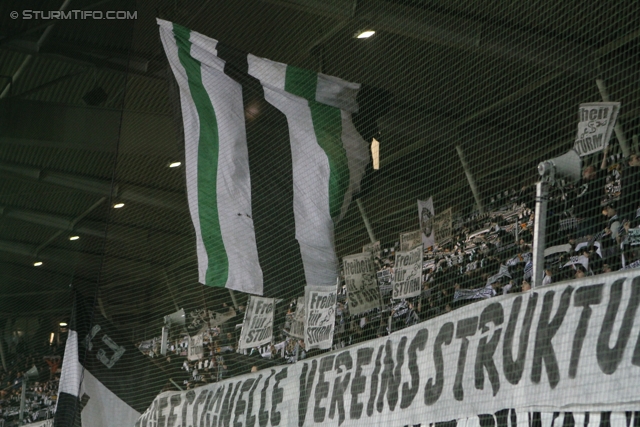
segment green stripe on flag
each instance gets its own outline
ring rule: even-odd
[[[336,218],[340,215],[345,195],[349,187],[349,172],[347,156],[342,143],[342,119],[340,109],[319,103],[315,100],[317,83],[317,73],[287,65],[285,81],[285,91],[304,98],[308,100],[317,141],[320,146],[328,157],[330,170],[329,185],[329,198],[330,214],[332,218]]]
[[[190,92],[196,108],[199,119],[198,164],[197,174],[199,219],[203,243],[208,256],[208,263],[205,281],[208,286],[225,287],[227,281],[229,264],[222,237],[217,207],[217,182],[219,138],[217,122],[213,106],[202,80],[201,63],[190,55],[191,44],[190,39],[190,30],[174,23],[173,29],[178,49],[179,59],[187,74]]]

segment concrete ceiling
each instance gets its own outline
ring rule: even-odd
[[[150,2],[127,0],[4,0],[0,5],[0,260],[0,318],[15,317],[27,312],[49,316],[68,316],[71,283],[91,294],[98,282],[101,307],[120,326],[137,328],[183,305],[214,304],[229,295],[197,285],[192,228],[185,199],[183,168],[169,169],[167,164],[184,156],[174,115],[173,84],[157,35],[156,17],[171,20],[258,56],[319,71],[364,84],[372,95],[356,120],[368,138],[375,135],[382,142],[382,171],[368,173],[361,199],[378,237],[387,243],[397,240],[398,233],[416,228],[415,199],[433,195],[437,209],[452,206],[460,212],[470,212],[475,202],[458,153],[464,154],[483,201],[504,187],[517,188],[533,179],[537,162],[565,151],[571,146],[578,103],[602,100],[594,79],[604,79],[612,100],[622,101],[621,123],[630,140],[639,131],[640,2],[606,1],[587,6],[578,1],[406,0],[165,0]],[[64,6],[66,10],[135,11],[136,20],[67,20],[25,19],[25,10],[52,11]],[[355,203],[335,232],[340,256],[359,249],[369,238]],[[87,105],[82,97],[99,86],[108,96],[100,105]],[[365,27],[378,30],[373,39],[359,40],[352,36]],[[123,210],[111,209],[112,203],[125,202]],[[19,19],[11,19],[10,11],[19,11]],[[81,240],[69,241],[68,236],[78,234]],[[44,263],[40,268],[32,267],[37,259]]]

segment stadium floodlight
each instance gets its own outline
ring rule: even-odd
[[[581,158],[575,150],[571,149],[567,153],[555,158],[541,162],[538,166],[538,171],[541,177],[540,181],[536,183],[536,200],[533,245],[533,287],[542,285],[543,276],[545,241],[547,209],[549,189],[551,185],[571,184],[576,183],[580,178],[580,174],[582,163]]]
[[[164,325],[162,329],[161,344],[160,352],[164,357],[166,354],[166,352],[169,335],[170,330],[172,326],[176,327],[180,327],[185,325],[186,317],[184,309],[181,309],[173,313],[164,317]]]

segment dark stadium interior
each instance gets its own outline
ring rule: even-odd
[[[157,17],[177,23],[254,55],[362,83],[361,108],[353,120],[366,140],[379,139],[381,170],[369,168],[358,197],[383,248],[394,247],[400,233],[419,228],[415,200],[433,197],[436,213],[451,207],[456,218],[465,218],[479,210],[461,160],[476,183],[484,211],[499,207],[494,195],[508,191],[510,196],[537,181],[537,163],[567,152],[573,145],[578,104],[603,101],[595,79],[604,80],[611,100],[622,102],[618,120],[634,150],[640,130],[640,1],[577,2],[573,1],[411,0],[162,0],[151,2],[127,0],[3,0],[0,5],[0,323],[6,352],[19,329],[25,353],[44,355],[51,331],[65,338],[59,322],[70,321],[73,290],[95,300],[95,309],[134,344],[160,335],[164,316],[180,309],[209,309],[234,304],[228,291],[199,285],[193,227],[186,202],[184,167],[168,168],[169,163],[184,160],[175,84],[158,36]],[[355,200],[335,231],[338,257],[361,252],[370,238]],[[12,19],[10,11],[57,10],[64,4],[67,9],[135,11],[136,19],[108,20],[80,19]],[[362,41],[353,36],[367,27],[377,30],[373,37]],[[616,134],[612,135],[610,155],[621,157]],[[236,293],[237,303],[245,304],[246,296]],[[299,295],[282,295],[288,302]],[[597,165],[601,158],[586,159]]]

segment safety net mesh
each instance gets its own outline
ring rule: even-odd
[[[439,0],[250,0],[72,1],[8,0],[0,4],[0,329],[0,427],[40,422],[63,426],[230,426],[395,425],[542,426],[633,426],[640,424],[640,312],[640,201],[640,39],[638,2]]]

